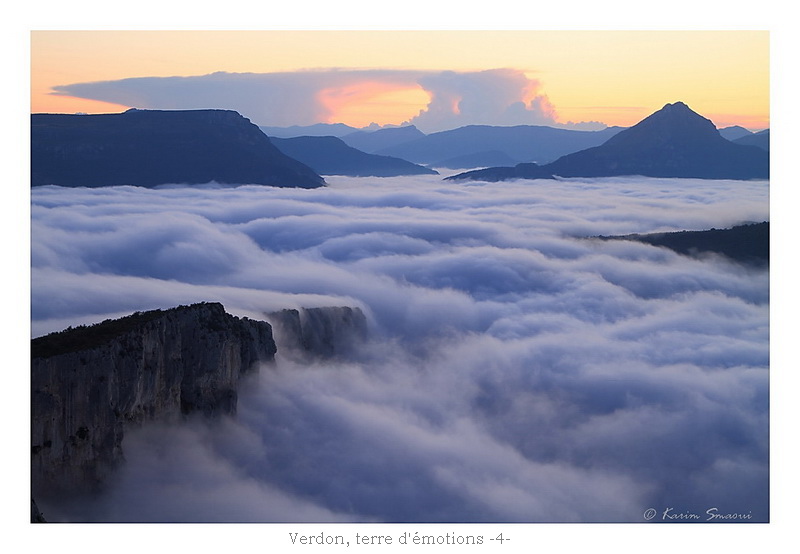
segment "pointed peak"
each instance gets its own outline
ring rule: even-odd
[[[685,112],[695,113],[688,105],[680,101],[672,103],[667,103],[660,111],[671,113],[687,113]]]
[[[666,104],[665,107],[681,108],[688,109],[688,105],[681,101],[678,101],[671,104],[669,103]]]
[[[688,105],[683,102],[678,101],[673,103],[668,103],[661,109],[655,112],[640,122],[640,124],[647,122],[648,124],[657,121],[673,121],[692,122],[706,126],[711,125],[716,132],[716,128],[711,121],[691,109]]]

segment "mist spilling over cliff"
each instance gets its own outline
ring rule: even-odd
[[[273,327],[268,322],[230,316],[220,303],[201,303],[164,310],[150,310],[88,326],[72,327],[34,339],[31,344],[31,440],[31,474],[33,495],[43,499],[100,493],[115,477],[115,471],[125,464],[125,434],[154,422],[179,424],[192,413],[211,417],[236,414],[240,382],[263,365],[272,365],[277,348]],[[366,339],[366,320],[361,310],[348,307],[330,307],[282,311],[264,315],[274,322],[282,355],[301,361],[336,358],[357,348]]]
[[[116,467],[124,463],[123,440],[126,427],[142,425],[149,421],[176,421],[180,413],[235,413],[239,379],[260,363],[272,361],[276,349],[269,324],[228,316],[220,304],[198,304],[190,307],[141,312],[116,320],[107,320],[94,326],[73,328],[34,339],[31,346],[32,424],[32,491],[34,495],[79,494],[102,490]]]
[[[124,463],[115,466],[99,493],[40,496],[35,500],[47,521],[534,522],[642,521],[646,509],[752,514],[751,522],[769,520],[769,268],[709,251],[678,251],[645,241],[592,239],[716,229],[769,220],[768,182],[619,177],[505,181],[442,181],[441,176],[382,178],[327,177],[327,187],[309,189],[199,186],[74,188],[46,186],[32,188],[31,308],[33,337],[142,312],[204,302],[224,305],[226,321],[260,321],[270,325],[277,347],[273,362],[237,381],[235,413],[206,417],[202,408],[184,413],[124,428]],[[186,335],[155,321],[152,333],[174,338]],[[360,339],[336,333],[338,325],[351,325]]]

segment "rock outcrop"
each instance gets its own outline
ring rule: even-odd
[[[228,414],[236,411],[238,380],[258,363],[272,361],[277,350],[269,323],[228,315],[221,304],[203,303],[178,308],[137,313],[121,319],[108,321],[89,327],[72,328],[33,340],[31,376],[32,491],[34,495],[64,491],[89,491],[99,488],[107,476],[122,460],[122,439],[126,427],[148,421],[177,419],[187,413]]]
[[[348,307],[325,307],[319,308],[288,309],[267,314],[267,318],[272,324],[279,350],[289,358],[301,361],[336,358],[348,355],[367,338],[367,320],[361,309]]]
[[[223,184],[255,184],[285,187],[316,188],[325,184],[323,179],[310,168],[280,152],[258,127],[235,111],[225,110],[130,110],[117,114],[80,115],[60,114],[31,114],[31,186],[48,185],[94,187],[119,185],[154,186],[165,184],[202,184],[212,182]]]
[[[604,236],[596,237],[602,240],[626,240],[642,242],[657,246],[668,248],[680,254],[692,256],[702,256],[711,253],[720,255],[745,265],[760,267],[769,266],[770,242],[769,222],[756,223],[739,225],[728,229],[712,229],[700,231],[684,231],[663,233],[635,234],[620,236]]]

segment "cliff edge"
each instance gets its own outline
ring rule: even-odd
[[[209,415],[235,413],[238,380],[258,363],[272,361],[277,350],[269,323],[230,316],[219,303],[203,303],[170,309],[145,312],[87,327],[72,328],[32,340],[31,389],[31,462],[33,494],[98,489],[104,479],[122,460],[122,441],[125,428],[151,420],[170,420],[192,412],[202,412]]]

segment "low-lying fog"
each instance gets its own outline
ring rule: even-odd
[[[80,189],[45,187],[32,189],[32,327],[34,336],[135,311],[206,301],[221,301],[232,314],[256,317],[284,307],[346,305],[361,307],[369,318],[372,341],[352,359],[301,366],[282,357],[241,390],[238,417],[210,423],[194,419],[179,427],[150,426],[127,435],[123,444],[128,462],[107,494],[90,502],[40,506],[49,519],[120,521],[410,521],[441,522],[642,521],[645,509],[750,513],[753,521],[768,519],[769,273],[716,258],[693,259],[641,243],[587,240],[580,237],[722,227],[769,219],[768,183],[634,178],[494,183],[452,183],[428,176],[390,179],[328,177],[329,187],[313,190],[250,186]]]

